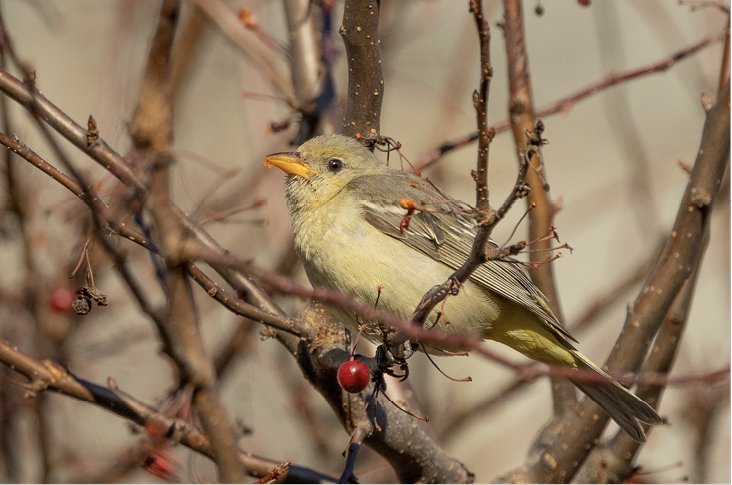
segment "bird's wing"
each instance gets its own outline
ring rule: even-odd
[[[351,182],[350,190],[358,199],[362,210],[361,215],[370,224],[385,234],[395,238],[430,257],[454,269],[458,269],[469,257],[477,231],[476,223],[470,215],[472,208],[465,204],[446,197],[422,179],[403,172],[392,172],[384,175],[373,175],[359,178]],[[544,319],[559,336],[573,341],[577,341],[561,324],[550,310],[546,298],[520,267],[520,262],[511,257],[500,260],[491,260],[480,265],[471,275],[471,280],[499,295],[520,305]],[[410,218],[408,209],[403,208],[401,202],[405,199],[415,202],[417,208]],[[492,241],[488,242],[490,248],[499,247]]]

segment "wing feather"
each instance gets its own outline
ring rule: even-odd
[[[397,182],[394,186],[395,173],[386,174],[353,180],[350,188],[359,199],[364,220],[385,234],[395,238],[433,259],[457,270],[468,258],[477,232],[477,226],[469,214],[472,209],[464,203],[451,199],[447,199],[422,179],[398,171]],[[558,336],[574,341],[574,337],[565,329],[550,310],[546,298],[531,281],[528,276],[520,267],[520,262],[512,258],[501,260],[492,260],[482,264],[471,275],[472,281],[501,296],[520,305],[542,318]],[[400,206],[400,201],[405,198],[413,200],[422,211],[415,211],[407,219],[408,211]],[[373,198],[374,193],[384,194],[383,198]],[[493,248],[499,247],[491,240],[488,244]],[[394,193],[384,193],[391,186]]]

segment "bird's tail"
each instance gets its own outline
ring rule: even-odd
[[[576,350],[570,350],[576,360],[579,369],[591,370],[602,376],[606,380],[602,382],[595,382],[570,379],[573,384],[604,409],[611,418],[632,438],[638,442],[646,442],[646,436],[641,423],[654,425],[660,424],[664,421],[650,405],[636,396],[616,381]]]

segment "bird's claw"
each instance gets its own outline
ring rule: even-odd
[[[407,380],[409,373],[409,369],[407,364],[405,355],[410,356],[414,354],[410,343],[407,341],[403,343],[403,348],[397,355],[389,348],[388,342],[377,347],[375,356],[377,367],[383,374],[398,378],[402,381]],[[392,369],[393,365],[398,365],[403,374],[397,374]]]

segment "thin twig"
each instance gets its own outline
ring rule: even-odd
[[[493,70],[490,60],[490,47],[491,33],[488,21],[483,15],[483,0],[470,0],[470,10],[475,20],[478,36],[480,51],[480,75],[479,90],[473,92],[473,104],[476,111],[479,145],[478,149],[477,168],[473,175],[476,185],[476,209],[485,213],[483,217],[488,217],[490,207],[487,181],[488,165],[488,153],[490,144],[495,133],[489,130],[487,126],[487,108],[490,84],[493,76]]]
[[[651,74],[664,71],[670,68],[680,61],[715,43],[723,38],[726,34],[715,34],[704,39],[696,44],[680,50],[661,60],[645,66],[617,74],[611,73],[602,79],[558,100],[538,108],[535,113],[536,117],[543,118],[556,113],[565,113],[572,109],[576,103],[607,88]],[[455,149],[460,148],[478,139],[477,131],[444,143],[426,154],[414,163],[414,170],[422,170],[438,160],[445,154]],[[511,128],[511,122],[507,119],[489,127],[497,134],[507,131]]]

